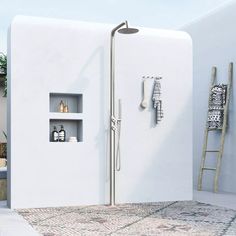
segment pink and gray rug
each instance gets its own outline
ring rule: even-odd
[[[36,230],[44,236],[101,236],[105,235],[118,236],[154,236],[158,235],[167,236],[214,236],[224,236],[222,235],[232,236],[236,236],[236,211],[220,207],[191,201],[183,202],[148,203],[140,204],[126,204],[118,205],[114,207],[106,206],[66,207],[58,208],[23,209],[18,211]]]

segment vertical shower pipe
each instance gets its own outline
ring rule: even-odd
[[[114,38],[116,31],[125,25],[128,29],[128,24],[126,20],[114,28],[111,32],[110,51],[110,205],[113,206],[115,205],[115,134],[117,126],[117,121],[115,113],[115,55]]]

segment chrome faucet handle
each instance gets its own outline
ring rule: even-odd
[[[111,125],[111,129],[114,131],[118,130],[116,129],[118,128],[114,125]]]
[[[115,124],[117,123],[117,120],[115,116],[111,116],[111,122]]]
[[[117,127],[117,118],[116,120],[115,116],[111,116],[110,123],[110,128],[114,131],[116,131]]]

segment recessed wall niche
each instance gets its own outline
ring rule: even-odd
[[[63,125],[64,129],[66,132],[66,141],[64,142],[69,142],[69,138],[71,137],[75,137],[77,138],[77,142],[82,142],[83,140],[83,120],[66,120],[54,119],[50,119],[49,122],[50,129],[49,134],[49,141],[52,142],[52,132],[55,125],[57,129],[58,132],[60,129],[61,125]],[[63,142],[58,142],[61,143]]]
[[[60,107],[60,103],[61,101],[67,105],[68,105],[68,112],[71,113],[82,113],[83,111],[83,100],[82,102],[83,97],[82,94],[77,94],[59,93],[50,93],[50,112],[60,112],[59,107]]]
[[[75,137],[77,138],[77,142],[82,142],[83,140],[83,121],[82,117],[83,107],[83,100],[82,102],[83,95],[81,94],[56,93],[50,93],[49,96],[49,108],[50,106],[49,113],[49,141],[52,142],[52,132],[54,128],[54,125],[57,129],[57,131],[59,131],[61,127],[62,124],[66,133],[66,138],[65,142],[69,142],[70,137]],[[66,112],[61,112],[60,109],[60,103],[63,102],[63,104],[68,106],[68,111]],[[61,143],[63,142],[58,142]]]

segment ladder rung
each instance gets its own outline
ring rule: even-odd
[[[221,152],[218,150],[207,150],[204,152]]]
[[[212,131],[221,130],[224,128],[208,128],[208,131]]]
[[[202,168],[202,170],[209,170],[216,171],[216,168],[215,168],[206,167]]]
[[[216,110],[217,111],[224,111],[224,108],[215,109],[213,108],[208,108],[208,111]]]

